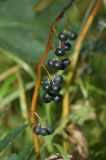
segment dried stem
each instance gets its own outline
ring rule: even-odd
[[[40,61],[39,62],[37,66],[37,74],[36,78],[37,77],[34,91],[31,104],[31,111],[32,112],[30,113],[36,112],[37,104],[38,94],[40,86],[41,80],[42,69],[42,65],[43,65],[46,59],[46,57],[47,57],[52,45],[52,40],[53,34],[55,30],[55,28],[57,25],[59,21],[63,16],[66,10],[71,6],[74,1],[75,0],[71,0],[69,4],[64,8],[55,20],[51,26],[48,39],[47,45],[45,50]],[[40,150],[39,143],[37,135],[33,134],[34,142],[35,152],[39,152]],[[32,129],[34,125],[35,124],[35,120],[33,116],[32,115],[31,113],[31,116],[31,118],[30,118],[32,125]]]
[[[73,77],[75,73],[76,68],[78,63],[79,58],[80,50],[82,46],[84,39],[86,36],[92,23],[99,8],[101,1],[102,0],[96,0],[96,1],[91,12],[91,13],[88,18],[82,30],[79,35],[78,39],[77,40],[73,58],[71,68],[72,66],[72,71],[69,72],[67,76],[66,83],[66,92],[64,96],[63,103],[62,119],[62,121],[63,121],[68,118],[69,110],[69,105],[70,107],[69,100],[69,96],[70,92],[69,89],[72,82]]]

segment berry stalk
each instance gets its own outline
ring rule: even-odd
[[[41,81],[42,69],[43,68],[41,68],[44,63],[44,62],[46,58],[47,57],[52,45],[52,41],[53,33],[55,32],[55,28],[59,21],[63,16],[64,14],[67,10],[72,4],[74,1],[75,0],[71,0],[69,4],[64,7],[64,8],[54,21],[52,25],[51,26],[49,34],[49,36],[46,48],[41,59],[38,64],[37,69],[37,77],[35,86],[33,95],[31,105],[31,113],[36,112],[37,103],[38,95],[39,90]],[[37,135],[33,133],[34,140],[34,144],[35,152],[39,153],[40,152],[39,141]],[[30,120],[32,124],[32,131],[35,123],[35,120],[33,116],[32,117],[32,113],[30,119]]]

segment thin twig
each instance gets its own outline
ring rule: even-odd
[[[51,78],[51,76],[49,72],[43,64],[42,66],[46,72],[49,78],[50,80]]]
[[[70,95],[69,86],[71,85],[73,77],[75,73],[76,68],[78,63],[79,58],[80,50],[82,46],[84,39],[86,36],[92,23],[99,8],[101,1],[102,0],[96,0],[96,1],[93,7],[92,11],[87,20],[81,32],[80,33],[76,43],[75,51],[74,51],[72,63],[71,67],[72,71],[69,72],[67,76],[66,83],[66,92],[64,96],[63,103],[62,119],[62,121],[63,121],[68,118],[69,110],[69,93]]]
[[[47,45],[45,50],[40,61],[39,62],[37,66],[37,76],[36,83],[32,99],[31,106],[31,113],[36,112],[37,103],[38,95],[39,90],[41,81],[42,69],[43,68],[41,68],[44,63],[46,59],[46,57],[47,57],[52,45],[52,39],[55,28],[57,25],[59,21],[63,16],[64,14],[67,10],[72,4],[74,1],[75,0],[71,0],[69,4],[65,7],[54,21],[52,25],[51,26],[48,39]],[[35,152],[40,152],[39,142],[38,139],[37,135],[33,134],[34,142]],[[33,117],[32,115],[31,117],[32,129],[35,123],[35,119]]]

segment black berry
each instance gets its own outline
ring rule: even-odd
[[[63,77],[60,75],[56,75],[53,80],[54,82],[54,83],[58,84],[62,84],[63,82]]]
[[[49,91],[52,87],[51,83],[48,83],[43,85],[43,89],[46,91]]]
[[[58,94],[61,89],[60,85],[53,84],[52,88],[49,92],[50,95],[54,97],[54,96]]]
[[[68,51],[71,49],[71,44],[69,42],[65,42],[64,45],[65,50]]]
[[[72,32],[71,34],[70,32],[69,39],[71,40],[75,40],[77,37],[77,33],[76,32]]]
[[[41,131],[41,126],[38,126],[38,125],[34,127],[33,130],[35,134],[40,135]]]
[[[63,64],[66,68],[69,64],[70,66],[71,61],[67,58],[62,60],[63,62]]]
[[[59,94],[54,97],[54,101],[57,103],[61,102],[62,98],[62,96],[63,95]]]
[[[62,46],[62,48],[56,48],[55,53],[55,55],[59,57],[64,56],[65,52],[65,50]]]
[[[45,128],[41,128],[40,135],[44,136],[48,135],[47,129]]]
[[[60,60],[61,61],[56,60],[55,62],[54,60],[54,68],[59,69],[61,69],[62,65],[62,61]]]
[[[60,31],[58,38],[59,36],[59,40],[64,41],[65,41],[69,38],[68,37],[67,33],[61,32]]]
[[[48,133],[48,134],[52,134],[54,130],[54,129],[50,124],[46,129]]]
[[[61,87],[55,84],[53,84],[52,89],[54,92],[59,92],[61,89]]]
[[[53,66],[54,62],[53,60],[48,60],[47,64],[49,65],[47,66],[51,66],[49,67]]]
[[[53,99],[51,95],[50,96],[47,92],[43,94],[43,96],[42,100],[44,103],[48,103]]]
[[[46,79],[42,81],[43,86],[44,85],[49,84],[52,82],[48,79]]]

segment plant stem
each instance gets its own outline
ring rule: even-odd
[[[64,14],[67,10],[72,4],[74,1],[75,0],[71,0],[69,4],[64,7],[64,8],[54,21],[52,25],[51,26],[48,39],[47,45],[42,57],[37,66],[37,75],[36,84],[35,86],[33,95],[31,105],[31,113],[36,112],[37,104],[38,94],[40,86],[41,78],[41,76],[42,72],[41,67],[44,63],[46,59],[46,57],[47,57],[52,45],[52,39],[55,29],[55,28],[57,25],[59,21],[63,16]],[[33,134],[34,142],[35,153],[36,152],[38,152],[39,154],[40,150],[39,143],[37,135]],[[32,115],[32,113],[30,118],[32,125],[32,129],[35,123],[35,121]]]
[[[65,121],[63,120],[68,119],[69,112],[70,106],[69,102],[70,92],[69,88],[72,82],[72,80],[75,74],[76,66],[77,68],[79,58],[80,50],[82,46],[84,40],[86,36],[93,21],[95,17],[95,16],[97,13],[101,3],[101,0],[96,0],[91,12],[91,13],[88,18],[80,33],[76,43],[75,50],[73,56],[73,58],[71,68],[72,71],[69,72],[66,79],[66,90],[63,101],[63,106],[62,117],[62,121]]]

